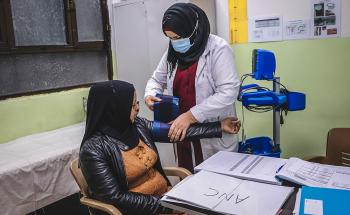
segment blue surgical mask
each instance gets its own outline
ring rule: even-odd
[[[175,51],[181,53],[186,53],[192,46],[190,39],[195,32],[197,28],[198,24],[198,20],[197,19],[196,25],[193,31],[190,36],[186,38],[178,39],[175,40],[171,39],[171,43]]]
[[[185,53],[190,49],[193,44],[191,44],[189,36],[188,38],[179,39],[173,40],[171,40],[172,45],[175,51],[181,53]]]

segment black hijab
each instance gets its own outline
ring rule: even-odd
[[[98,131],[117,139],[132,148],[139,144],[139,134],[135,124],[130,121],[130,116],[135,89],[133,85],[127,82],[115,80],[94,84],[90,89],[87,104],[87,115],[85,133],[81,145],[97,131]]]
[[[167,58],[168,66],[168,73],[171,75],[177,64],[178,68],[183,70],[187,68],[197,61],[203,53],[206,47],[208,39],[210,32],[210,26],[209,21],[205,13],[202,9],[195,5],[190,3],[177,3],[168,8],[163,17],[162,26],[163,32],[167,31],[171,31],[183,38],[189,37],[194,30],[198,19],[198,25],[197,29],[190,39],[192,46],[186,53],[179,53],[174,50],[172,46],[171,42],[169,42],[168,54]]]

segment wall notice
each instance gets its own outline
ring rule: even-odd
[[[290,20],[284,22],[284,40],[301,39],[308,39],[310,36],[310,20]]]
[[[248,29],[249,33],[249,42],[257,42],[276,41],[281,41],[282,39],[283,34],[282,27],[282,20],[281,16],[271,16],[267,17],[252,17],[249,21]]]
[[[313,38],[339,37],[341,30],[340,27],[341,16],[340,7],[340,0],[311,0],[312,5],[311,5],[313,16],[312,24],[311,28],[313,32]]]

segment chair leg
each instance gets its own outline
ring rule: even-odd
[[[88,207],[89,213],[91,215],[93,215],[90,209],[90,207]]]

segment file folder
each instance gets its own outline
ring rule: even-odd
[[[350,196],[350,190],[333,189],[329,188],[311,187],[303,186],[301,191],[300,206],[300,210],[299,215],[307,215],[311,214],[316,215],[341,215],[350,214],[350,206],[349,202]]]

